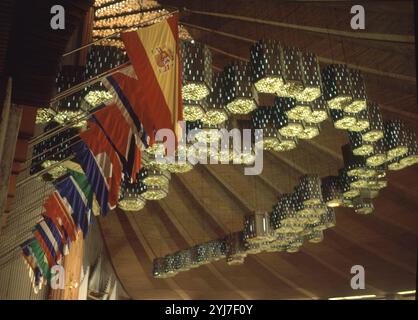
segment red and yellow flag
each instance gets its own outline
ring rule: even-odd
[[[149,128],[147,134],[152,136],[155,131],[164,128],[168,128],[173,130],[177,135],[178,125],[178,121],[182,119],[181,76],[179,50],[178,27],[178,13],[158,23],[133,31],[122,34],[122,39],[125,45],[127,53],[138,78],[138,86],[135,91],[138,102],[133,107],[136,114],[138,114],[145,128]]]

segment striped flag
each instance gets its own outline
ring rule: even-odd
[[[21,245],[22,253],[24,259],[32,271],[34,278],[34,286],[38,288],[42,287],[43,283],[49,279],[49,268],[43,250],[40,246],[38,242],[35,238],[30,238]]]
[[[131,122],[127,121],[127,119],[122,113],[117,104],[112,103],[94,112],[92,118],[94,121],[103,132],[105,136],[118,154],[123,165],[125,173],[131,178],[131,182],[136,181],[136,174],[141,170],[141,149],[143,149],[141,138],[142,132],[137,132],[135,125]]]
[[[71,212],[75,225],[82,230],[84,238],[88,234],[89,221],[89,217],[88,215],[90,210],[88,206],[88,202],[84,194],[79,187],[72,176],[69,176],[62,180],[55,183],[55,187],[68,207]]]
[[[93,155],[102,175],[107,183],[108,189],[108,200],[109,208],[112,209],[116,207],[119,197],[119,189],[122,178],[122,166],[120,158],[112,142],[107,139],[104,133],[100,128],[95,121],[88,120],[88,130],[81,133],[80,136]],[[93,185],[93,184],[90,180],[90,184]]]
[[[51,219],[54,224],[59,228],[63,237],[63,242],[68,245],[70,241],[75,241],[77,238],[77,234],[76,227],[72,218],[63,200],[58,192],[54,191],[46,200],[43,205],[45,209],[45,213],[44,215]]]
[[[100,208],[97,201],[92,188],[85,174],[71,169],[67,169],[67,173],[72,176],[75,181],[84,194],[87,200],[89,209],[92,211],[95,216],[101,215],[100,214]],[[89,223],[91,223],[91,218],[90,216]]]
[[[54,251],[51,244],[44,239],[44,235],[40,233],[38,225],[36,225],[35,229],[33,232],[33,234],[36,239],[40,245],[44,253],[48,263],[48,268],[50,268],[56,264],[57,263],[57,259],[55,255],[54,256]]]
[[[136,116],[141,122],[152,144],[155,138],[153,133],[160,129],[167,128],[177,133],[178,129],[178,121],[182,119],[181,78],[179,58],[178,27],[178,13],[165,20],[140,29],[122,34],[122,38],[128,55],[138,79],[132,78],[122,72],[114,73],[108,80],[115,90],[122,93]]]
[[[109,187],[105,177],[103,173],[94,156],[87,145],[82,141],[80,141],[72,147],[75,154],[75,159],[80,166],[84,172],[94,193],[100,208],[101,215],[106,215],[109,209],[108,201]]]
[[[53,233],[46,222],[44,220],[40,222],[35,226],[34,235],[35,237],[41,245],[46,255],[50,267],[60,262],[62,257],[63,246],[61,241],[57,241]]]

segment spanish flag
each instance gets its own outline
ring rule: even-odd
[[[149,26],[133,31],[121,34],[128,55],[138,79],[135,90],[135,97],[137,100],[132,107],[145,128],[147,134],[153,139],[154,132],[160,129],[167,128],[173,130],[177,135],[178,127],[178,121],[182,119],[181,76],[179,49],[178,26],[178,12],[167,19]],[[115,75],[115,79],[122,80],[117,78],[120,75]]]

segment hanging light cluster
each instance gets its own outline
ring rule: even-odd
[[[219,239],[196,245],[188,249],[176,252],[172,255],[168,255],[162,258],[154,259],[153,266],[153,276],[157,278],[166,278],[171,277],[182,271],[187,271],[194,268],[217,261],[226,257],[226,251],[227,251],[225,239]]]
[[[59,162],[68,158],[72,155],[71,146],[79,139],[78,134],[79,130],[76,128],[69,128],[49,138],[43,140],[34,146],[30,174],[34,174]],[[64,166],[56,166],[48,172],[49,176],[54,179],[55,179],[65,174],[66,170]],[[44,127],[44,132],[47,132],[59,126],[59,123],[55,122],[50,122]]]
[[[274,107],[260,107],[252,113],[252,129],[263,129],[262,136],[258,136],[257,133],[255,139],[257,147],[263,146],[263,149],[268,150],[281,151],[285,151],[290,150],[296,148],[297,140],[291,135],[284,135],[279,126],[281,125],[280,119],[278,115],[277,109]]]
[[[59,101],[53,106],[55,115],[54,116],[54,120],[59,123],[62,124],[76,117],[80,117],[85,114],[82,103],[84,95],[84,91],[80,91]],[[86,75],[83,67],[71,66],[64,66],[60,72],[56,80],[57,84],[57,92],[58,94],[86,80]],[[79,127],[83,127],[85,125],[85,121],[79,121],[75,126]]]
[[[212,86],[210,90],[209,94],[207,98],[207,108],[205,113],[203,117],[201,118],[202,122],[211,125],[218,125],[223,123],[228,120],[228,114],[226,110],[225,100],[224,77],[223,73],[214,72],[212,78]]]
[[[129,182],[126,178],[122,180],[120,188],[120,197],[118,203],[119,208],[125,211],[139,211],[143,209],[146,203],[146,199],[142,195],[147,191],[147,187],[144,183],[140,173],[140,175],[135,183]]]
[[[334,226],[336,222],[334,210],[326,206],[323,200],[321,189],[321,181],[317,175],[307,175],[300,178],[300,182],[293,194],[283,195],[277,204],[273,207],[272,212],[257,212],[244,217],[244,230],[229,234],[225,238],[212,241],[160,258],[154,260],[153,276],[159,278],[165,278],[176,275],[179,271],[185,271],[224,258],[229,265],[237,265],[242,264],[248,254],[256,254],[262,252],[297,252],[303,244],[305,240],[311,243],[320,243],[323,238],[323,231]],[[179,263],[173,263],[178,259]]]
[[[208,97],[212,84],[212,58],[209,49],[201,43],[192,40],[190,41],[180,41],[180,49],[182,65],[182,98],[185,100],[193,100],[198,101]]]
[[[260,40],[253,45],[250,50],[254,85],[258,92],[274,94],[281,97],[295,98],[299,101],[312,102],[321,96],[321,78],[319,66],[317,58],[314,54],[305,52],[293,47],[282,47],[279,42],[272,40]]]
[[[226,103],[226,107],[229,112],[233,114],[247,114],[257,108],[257,94],[255,90],[253,90],[252,83],[252,67],[250,63],[242,61],[236,61],[238,62],[231,63],[224,68],[224,79]]]
[[[129,0],[114,0],[106,2],[101,0],[96,0],[94,5],[95,9],[95,16],[93,28],[93,41],[101,40],[100,43],[103,46],[110,46],[123,49],[124,47],[123,43],[120,39],[119,33],[123,31],[130,31],[135,29],[140,25],[147,25],[151,23],[148,21],[156,18],[169,12],[163,9],[157,1],[149,0],[145,1]],[[101,39],[110,36],[116,34],[113,38]]]

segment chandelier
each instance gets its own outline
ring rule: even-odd
[[[382,115],[381,115],[379,106],[375,103],[369,101],[367,107],[369,119],[369,127],[362,132],[362,139],[366,142],[375,142],[383,138],[384,134],[384,128]]]
[[[371,142],[366,142],[363,137],[362,134],[355,132],[348,132],[348,134],[350,145],[352,149],[353,154],[357,156],[365,156],[369,155],[374,152],[373,151],[373,143]]]
[[[251,66],[248,62],[239,61],[227,65],[224,70],[224,77],[226,100],[226,107],[229,112],[233,114],[247,114],[256,109],[257,105],[256,103],[257,97],[256,91],[252,87],[252,77]]]
[[[244,235],[242,231],[238,232],[235,232],[228,235],[225,240],[226,244],[226,260],[228,265],[238,265],[243,263],[245,258],[247,255],[246,251]]]
[[[324,89],[324,95],[329,108],[333,110],[338,110],[353,114],[357,113],[366,108],[367,106],[364,82],[360,72],[349,68],[345,65],[339,64],[332,64],[334,65],[329,65],[322,70],[322,77]]]
[[[279,42],[269,39],[267,40],[261,40],[252,45],[251,50],[251,61],[253,72],[253,79],[254,85],[257,91],[263,93],[275,94],[277,92],[284,90],[284,81],[282,69],[283,59],[283,53],[281,48]]]
[[[340,179],[338,176],[329,176],[322,178],[321,186],[323,198],[324,201],[327,206],[332,208],[341,206],[343,202],[343,197]]]
[[[254,214],[248,215],[244,218],[244,238],[247,242],[251,243],[255,243],[266,242],[273,240],[271,236],[270,225],[270,215],[266,212],[255,212]]]
[[[203,117],[201,117],[202,122],[211,125],[218,125],[224,123],[228,119],[228,115],[226,110],[225,101],[226,99],[224,89],[224,78],[222,73],[213,73],[212,83],[212,87],[209,94],[207,98],[207,105],[206,112]]]
[[[209,95],[212,84],[212,58],[209,49],[204,45],[193,40],[187,41],[182,40],[180,43],[182,67],[182,96],[184,100],[201,100],[205,98]]]
[[[147,186],[144,183],[139,177],[136,183],[130,183],[125,177],[122,181],[120,188],[120,197],[118,203],[119,208],[125,211],[139,211],[144,208],[147,200],[143,197],[143,193],[147,190]],[[142,178],[141,174],[139,175]]]
[[[183,119],[186,121],[194,121],[201,120],[204,116],[206,112],[207,108],[207,103],[205,99],[201,99],[203,100],[183,100]]]

